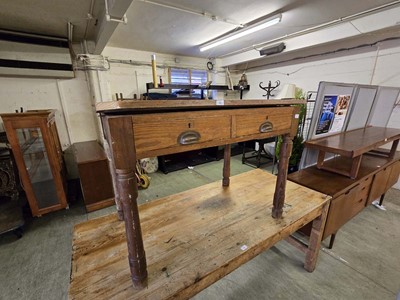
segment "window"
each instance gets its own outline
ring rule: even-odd
[[[170,84],[193,85],[198,85],[207,82],[208,75],[206,70],[194,70],[188,69],[170,68]],[[194,90],[188,91],[182,96],[188,96],[201,98],[201,90]],[[172,89],[171,92],[174,93],[182,93],[182,89]]]

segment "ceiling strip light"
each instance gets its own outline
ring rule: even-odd
[[[267,19],[243,29],[226,36],[222,38],[207,44],[201,47],[200,48],[201,53],[202,52],[218,46],[229,42],[245,36],[258,31],[274,25],[280,22],[283,15],[279,14],[280,15],[276,16]]]

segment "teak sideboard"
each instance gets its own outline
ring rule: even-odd
[[[306,142],[305,146],[319,150],[319,162],[315,165],[311,166],[289,175],[288,180],[328,195],[332,197],[325,228],[323,235],[323,239],[331,236],[329,248],[333,247],[336,234],[342,226],[378,198],[381,197],[381,205],[385,192],[397,182],[400,172],[400,153],[396,151],[400,137],[400,129],[380,127],[366,127]],[[324,161],[325,152],[339,154],[339,155]],[[390,150],[381,149],[377,147],[393,142]],[[302,229],[303,233],[309,233],[310,226]]]
[[[99,103],[96,108],[100,114],[104,132],[111,156],[111,164],[116,187],[115,195],[117,214],[93,220],[77,225],[74,233],[70,297],[74,299],[91,299],[100,296],[127,299],[190,297],[279,241],[286,238],[307,223],[313,222],[313,230],[308,247],[297,245],[306,255],[304,267],[311,272],[315,267],[329,204],[329,197],[296,184],[286,181],[288,161],[291,152],[292,140],[297,131],[299,105],[304,102],[297,100],[231,100],[219,101],[197,100],[155,100],[151,101],[120,101]],[[176,153],[225,144],[222,186],[217,182],[142,205],[138,207],[137,202],[138,191],[134,172],[137,159],[154,156]],[[230,177],[230,143],[283,135],[278,177],[259,170],[257,170]],[[123,226],[125,230],[129,267],[120,269],[126,262],[125,258]],[[127,271],[137,292],[133,292],[132,283],[127,282]],[[289,201],[285,207],[285,192]]]

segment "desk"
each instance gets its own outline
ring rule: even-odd
[[[125,221],[125,231],[130,272],[133,284],[138,289],[148,286],[149,290],[161,284],[159,280],[153,281],[152,269],[148,269],[144,249],[142,230],[142,223],[145,232],[160,225],[144,225],[147,219],[144,210],[149,209],[152,222],[156,222],[162,215],[189,219],[174,227],[194,244],[204,247],[209,242],[207,250],[212,252],[211,245],[217,246],[220,241],[227,241],[236,227],[232,227],[234,223],[246,222],[248,230],[259,230],[251,220],[258,220],[254,214],[257,210],[262,213],[265,224],[275,224],[273,231],[266,235],[261,234],[259,239],[253,241],[247,255],[243,256],[241,251],[236,251],[229,260],[229,255],[216,265],[205,257],[200,261],[206,265],[207,271],[196,276],[196,269],[179,268],[181,276],[171,278],[171,280],[183,280],[184,288],[163,296],[166,298],[180,295],[180,291],[189,289],[195,293],[214,282],[246,261],[290,234],[308,221],[313,221],[313,232],[310,245],[307,249],[303,249],[306,254],[305,269],[312,272],[315,267],[327,210],[328,200],[319,193],[308,195],[310,191],[297,185],[293,186],[291,197],[297,198],[296,203],[302,203],[309,196],[314,199],[314,204],[306,208],[299,209],[295,214],[287,219],[283,218],[288,160],[291,150],[291,140],[297,131],[298,117],[298,107],[293,106],[304,101],[291,100],[204,101],[170,101],[124,101],[101,103],[97,104],[97,110],[101,115],[102,125],[110,148],[117,189],[116,194],[116,201],[119,219]],[[225,144],[222,188],[218,182],[206,187],[200,191],[196,189],[170,197],[153,205],[137,208],[137,186],[134,174],[136,159],[147,157],[176,153]],[[100,220],[101,225],[89,222],[75,229],[72,275],[70,294],[72,298],[91,294],[103,287],[108,290],[119,289],[108,285],[100,287],[97,278],[104,278],[107,267],[86,271],[79,249],[86,249],[84,256],[101,266],[106,259],[98,248],[112,241],[108,240],[114,231],[112,223],[116,221],[116,216]],[[259,173],[250,175],[251,180],[248,184],[257,186],[253,190],[237,183],[242,181],[246,183],[246,176],[231,180],[240,188],[230,187],[230,143],[270,137],[283,134],[283,139],[278,176],[269,175],[267,179]],[[220,221],[203,206],[208,204],[212,207],[227,206],[232,218],[225,231],[212,243],[212,239],[200,242],[195,233],[204,226],[203,238],[206,233],[217,231]],[[265,200],[262,205],[271,205],[272,218],[267,215],[266,207],[254,207],[255,211],[248,217],[242,215],[239,204],[254,198]],[[147,245],[149,262],[154,262],[154,251],[162,256],[162,245],[168,241],[154,239],[146,232],[145,243],[157,243],[152,247]],[[193,208],[186,213],[184,207],[190,203],[195,203]],[[161,271],[165,273],[164,266],[156,265],[157,272]],[[225,252],[231,247],[234,240],[224,246]],[[260,188],[265,185],[266,191],[257,195]],[[168,222],[161,227],[166,231],[170,228]],[[112,253],[119,253],[125,250],[113,248]],[[120,290],[120,298],[127,298],[124,291]],[[79,283],[79,278],[85,278],[86,283]],[[122,283],[114,280],[112,284],[117,286]],[[192,276],[194,271],[195,276],[190,280],[184,279]],[[195,258],[190,256],[189,261],[194,262]],[[194,293],[190,292],[183,297],[188,297]],[[139,222],[139,209],[142,215]],[[198,209],[197,215],[192,211]],[[226,265],[234,261],[228,268]],[[122,238],[119,234],[118,241]]]

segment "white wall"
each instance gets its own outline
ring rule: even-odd
[[[76,72],[76,78],[65,80],[33,78],[12,78],[0,77],[0,112],[13,112],[23,106],[24,111],[35,109],[57,109],[56,121],[61,143],[64,150],[72,143],[83,141],[97,138],[92,108],[84,72]]]
[[[250,91],[244,93],[244,99],[263,99],[264,91],[258,87],[259,82],[263,82],[263,86],[267,84],[270,79],[273,83],[277,80],[281,81],[281,88],[286,83],[292,83],[306,91],[317,91],[319,82],[324,81],[365,84],[400,87],[400,46],[397,41],[390,41],[379,44],[379,47],[373,47],[350,51],[346,56],[323,56],[318,60],[312,59],[299,61],[286,66],[266,67],[262,69],[246,71],[248,82],[251,87]],[[400,107],[398,104],[392,114],[387,127],[400,128]],[[245,70],[236,70],[240,72],[235,77],[235,82],[239,82],[240,74]],[[276,95],[280,92],[280,87],[272,93]],[[400,181],[394,186],[400,189]]]
[[[248,81],[251,86],[251,90],[245,94],[245,98],[250,99],[262,99],[265,92],[257,86],[262,81],[264,86],[271,80],[273,84],[276,80],[281,80],[281,87],[286,83],[292,83],[306,91],[316,91],[320,81],[327,81],[364,84],[373,84],[387,86],[400,86],[400,45],[395,41],[380,43],[379,48],[373,47],[350,51],[344,56],[343,51],[340,55],[322,56],[318,60],[315,58],[307,60],[303,59],[284,66],[267,66],[261,69],[255,70],[246,70]],[[238,82],[241,74],[244,70],[236,70],[235,82]],[[281,88],[278,88],[275,93],[277,95]]]
[[[102,91],[102,101],[106,101],[115,100],[115,93],[122,93],[125,98],[132,98],[135,93],[138,97],[146,91],[146,83],[152,82],[152,78],[151,59],[152,52],[134,50],[112,47],[106,47],[102,54],[112,60],[112,59],[128,61],[132,61],[132,64],[122,63],[110,63],[110,71],[99,72],[99,79],[101,83]],[[208,60],[203,58],[185,57],[156,53],[157,72],[157,76],[162,76],[163,83],[168,83],[168,67],[172,67],[198,69],[207,69],[206,67]],[[209,72],[209,79],[213,80],[213,84],[225,84],[225,73],[216,67],[214,72]]]

